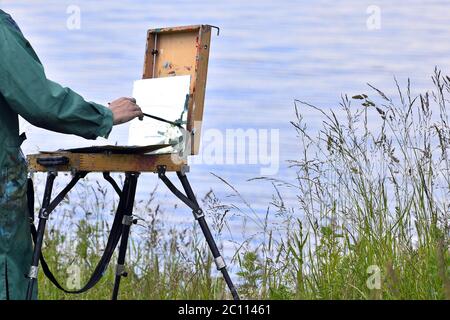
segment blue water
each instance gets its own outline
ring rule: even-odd
[[[285,161],[298,158],[299,143],[289,122],[294,116],[293,99],[297,98],[324,107],[336,108],[341,94],[356,94],[368,92],[367,81],[389,94],[394,94],[393,75],[403,84],[411,77],[413,93],[432,88],[430,78],[436,64],[447,74],[450,69],[450,3],[446,1],[367,1],[361,0],[339,1],[324,0],[314,1],[206,1],[124,1],[6,0],[0,2],[0,8],[11,13],[35,48],[46,68],[48,77],[74,89],[88,99],[104,104],[118,96],[130,96],[133,81],[141,77],[147,28],[195,24],[210,24],[220,26],[222,35],[213,37],[212,42],[204,116],[204,129],[218,129],[224,133],[227,128],[280,129],[280,170],[275,178],[293,179],[293,174]],[[270,184],[246,180],[259,176],[261,165],[214,165],[196,164],[191,166],[191,181],[200,196],[212,188],[226,202],[245,207],[238,198],[227,198],[231,190],[209,172],[215,173],[232,183],[252,205],[258,215],[264,215],[273,191]],[[91,144],[82,139],[53,133],[23,124],[29,138],[24,145],[25,153]],[[81,30],[69,30],[66,26],[68,15],[65,11],[69,5],[77,5],[81,10]],[[381,29],[368,30],[366,22],[369,17],[365,10],[373,4],[381,9]],[[137,196],[143,200],[158,182],[154,175],[143,175]],[[320,121],[319,115],[311,110],[302,110],[311,129],[317,128]],[[282,190],[288,203],[295,206],[295,198],[290,190]],[[162,203],[172,201],[161,186]],[[178,210],[172,218],[179,219],[187,212]],[[119,127],[113,131],[120,136],[125,130]]]

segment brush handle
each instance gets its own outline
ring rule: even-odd
[[[155,120],[167,123],[180,128],[183,128],[179,123],[173,122],[156,116],[145,113],[142,114],[145,116],[151,118]]]

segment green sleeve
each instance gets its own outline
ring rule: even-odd
[[[95,139],[100,136],[107,138],[113,126],[113,116],[110,109],[98,104],[86,101],[79,95],[73,91],[47,79],[42,65],[32,55],[33,50],[26,47],[30,45],[20,33],[4,25],[0,19],[0,92],[6,100],[11,109],[36,126],[58,132],[77,135],[89,139]]]

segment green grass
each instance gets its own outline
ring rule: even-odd
[[[450,183],[448,151],[450,147],[450,130],[447,109],[450,80],[436,71],[433,80],[435,90],[412,98],[409,81],[404,93],[397,83],[398,95],[392,99],[376,88],[370,98],[368,93],[342,99],[339,109],[324,110],[300,101],[295,102],[296,119],[291,122],[297,133],[298,145],[298,158],[288,162],[293,175],[288,179],[261,177],[254,179],[275,189],[265,216],[258,215],[233,186],[222,180],[230,188],[233,198],[218,199],[212,190],[201,201],[217,238],[224,239],[229,233],[228,218],[233,215],[241,219],[244,229],[251,222],[259,227],[258,232],[235,244],[235,253],[231,264],[237,273],[239,291],[244,298],[265,299],[450,299],[449,215]],[[133,227],[133,240],[127,257],[129,276],[122,280],[120,299],[219,299],[231,298],[222,279],[213,268],[213,263],[199,230],[194,224],[182,230],[164,222],[166,214],[151,195],[149,201],[138,203],[134,212],[141,218],[138,226]],[[82,192],[96,195],[97,201],[91,205],[75,203],[69,198],[64,209],[57,212],[64,215],[64,223],[51,221],[52,228],[47,232],[44,254],[60,279],[67,279],[67,266],[80,265],[83,283],[93,269],[104,244],[112,213],[104,214],[107,191],[94,184],[87,183]],[[109,299],[112,289],[114,268],[110,267],[103,280],[88,293],[77,296],[65,295],[54,288],[41,272],[39,280],[40,299]],[[317,130],[309,130],[303,115],[307,108],[320,113],[323,121]],[[288,190],[297,194],[297,203],[293,206],[286,205],[282,194]],[[74,219],[73,208],[84,217],[80,220]]]

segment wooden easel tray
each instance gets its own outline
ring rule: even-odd
[[[165,166],[167,172],[184,171],[187,166],[187,161],[176,154],[125,154],[103,153],[81,153],[62,151],[56,152],[33,154],[27,156],[28,168],[30,172],[46,172],[50,171],[65,172],[152,172],[157,173],[160,166]],[[41,159],[61,158],[62,156],[68,159],[67,164],[52,166],[45,166],[39,163]]]

